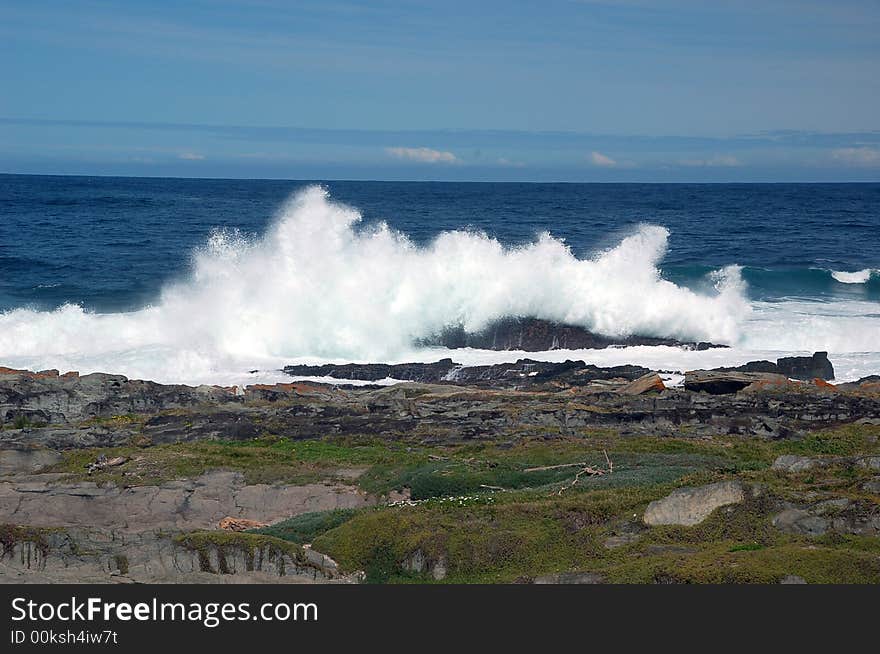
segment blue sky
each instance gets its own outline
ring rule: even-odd
[[[376,2],[255,0],[80,2],[0,1],[0,172],[338,179],[532,180],[591,181],[880,181],[880,4],[875,0],[652,1],[648,0]]]

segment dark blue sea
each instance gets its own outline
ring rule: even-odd
[[[647,333],[724,342],[743,355],[825,349],[839,353],[854,375],[875,366],[880,342],[880,184],[573,184],[366,182],[166,179],[0,175],[0,363],[115,368],[125,373],[162,375],[143,361],[160,361],[170,378],[200,380],[227,375],[254,362],[301,360],[394,360],[431,355],[408,348],[414,339],[453,323],[477,328],[505,314],[528,314],[580,324],[605,333]]]

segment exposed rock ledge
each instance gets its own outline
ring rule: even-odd
[[[213,529],[221,519],[228,516],[243,517],[269,523],[307,512],[346,508],[359,508],[376,504],[377,500],[354,487],[338,484],[310,484],[299,486],[258,484],[246,485],[240,472],[212,471],[194,479],[166,482],[160,485],[123,488],[112,485],[100,486],[91,482],[64,482],[59,475],[45,474],[0,478],[0,523],[24,524],[39,527],[75,527],[85,525],[125,532],[165,529]]]
[[[90,528],[46,529],[0,525],[0,583],[347,583],[359,583],[362,577],[360,573],[342,575],[335,561],[318,552],[266,537],[236,534],[229,538],[201,532],[179,535],[161,531],[133,533]]]

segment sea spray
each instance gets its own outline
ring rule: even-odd
[[[166,286],[158,302],[135,312],[97,315],[72,304],[47,313],[20,309],[0,315],[0,358],[19,357],[97,358],[123,360],[146,354],[172,358],[168,365],[185,370],[187,366],[203,367],[226,358],[257,361],[287,357],[327,357],[380,362],[411,349],[413,341],[458,323],[473,332],[505,316],[528,316],[574,324],[614,337],[634,334],[733,343],[749,310],[738,268],[732,266],[714,274],[716,292],[701,294],[664,280],[658,267],[666,252],[668,233],[664,227],[643,225],[615,247],[579,260],[563,242],[545,233],[530,244],[508,248],[484,234],[471,231],[445,231],[423,248],[384,224],[363,227],[357,210],[331,201],[323,187],[311,186],[292,197],[263,237],[253,239],[234,231],[214,231],[205,246],[195,251],[189,279]]]

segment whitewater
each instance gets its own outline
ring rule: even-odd
[[[189,274],[184,279],[166,283],[158,300],[136,311],[97,314],[70,303],[49,312],[20,307],[0,314],[0,365],[22,368],[112,372],[162,382],[232,384],[288,380],[278,369],[291,363],[432,361],[448,356],[465,365],[510,361],[522,357],[556,361],[575,358],[599,365],[637,364],[668,371],[739,364],[751,360],[828,350],[841,381],[880,372],[880,306],[874,301],[792,298],[775,302],[750,300],[740,268],[733,262],[710,273],[693,289],[664,280],[662,266],[671,235],[665,227],[644,223],[608,248],[580,258],[561,239],[544,232],[527,244],[508,247],[478,230],[445,230],[424,246],[384,223],[364,224],[358,210],[333,201],[323,187],[312,186],[291,197],[263,236],[250,237],[234,230],[215,230],[205,244],[193,252]],[[581,326],[608,336],[644,335],[723,344],[731,347],[700,352],[668,347],[639,347],[533,353],[419,348],[412,344],[457,324],[476,332],[500,318],[527,316]],[[873,271],[834,272],[835,279],[849,284],[867,282]]]

